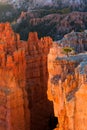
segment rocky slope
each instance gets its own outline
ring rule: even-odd
[[[71,32],[73,30],[79,32],[77,31],[82,31],[87,28],[87,13],[85,12],[74,12],[67,14],[63,14],[61,15],[56,13],[47,15],[43,17],[41,17],[41,14],[36,12],[22,12],[22,13],[18,19],[17,22],[17,24],[13,25],[13,29],[17,32],[20,33],[22,39],[27,39],[28,35],[29,32],[33,31],[37,31],[39,35],[39,37],[46,36],[50,36],[55,40],[61,39],[65,34]]]
[[[20,0],[22,1],[18,0],[2,0],[4,1],[0,0],[0,2],[12,4],[15,8],[25,8],[26,6],[26,10],[28,7],[30,9],[38,7],[42,7],[47,5],[50,6],[58,7],[59,8],[68,6],[66,7],[72,7],[73,9],[78,8],[80,9],[78,10],[84,10],[86,8],[86,4],[87,4],[86,0]]]
[[[19,16],[19,15],[22,11],[39,12],[40,14],[46,16],[44,15],[55,13],[53,12],[58,13],[64,13],[62,14],[68,13],[74,11],[79,11],[86,12],[87,10],[87,1],[85,0],[20,0],[22,1],[18,0],[0,0],[0,14],[1,14],[0,18],[0,22],[5,22],[7,21],[12,22],[16,21],[16,20]],[[38,16],[39,18],[39,15]]]
[[[65,35],[64,35],[63,39],[62,39],[59,41],[58,42],[59,45],[63,47],[68,46],[74,48],[75,52],[77,53],[81,53],[87,51],[87,30],[86,30],[82,32],[76,32],[72,31],[72,32]]]
[[[31,9],[37,7],[41,7],[47,5],[52,4],[52,1],[50,0],[20,0],[22,1],[18,0],[2,0],[4,1],[0,0],[0,2],[5,3],[6,3],[10,4],[14,6],[14,8],[18,8],[16,9],[21,8],[26,8],[26,9],[30,8]]]
[[[59,5],[63,7],[66,6],[70,6],[74,8],[74,9],[77,8],[82,9],[86,7],[87,1],[85,0],[52,0],[55,6],[59,6]]]

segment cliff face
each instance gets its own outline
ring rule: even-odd
[[[68,57],[66,56],[64,56],[62,48],[63,43],[61,40],[61,45],[59,44],[54,43],[51,48],[48,57],[48,69],[49,73],[48,88],[48,92],[47,90],[49,100],[53,101],[54,105],[54,112],[56,117],[58,117],[58,124],[56,130],[84,130],[82,129],[86,130],[87,128],[87,122],[86,124],[87,116],[87,108],[86,110],[87,104],[86,106],[87,102],[86,100],[87,96],[86,90],[87,84],[87,53],[82,53],[76,55],[72,55]],[[73,44],[74,49],[76,45],[77,45],[77,49],[78,51],[81,43],[82,45],[82,52],[85,50],[83,47],[85,43],[84,44],[80,42],[77,41],[77,44]],[[64,45],[66,46],[68,44],[65,40],[65,44]],[[67,38],[71,35],[70,34],[66,36],[68,37]],[[79,33],[78,36],[81,36]],[[81,40],[81,37],[80,38]],[[84,40],[84,37],[83,38]]]
[[[38,38],[37,33],[30,33],[28,40],[28,41],[25,42],[20,40],[20,39],[19,35],[14,33],[11,28],[8,22],[5,24],[0,24],[0,130],[40,130],[49,129],[49,120],[50,114],[52,114],[53,113],[52,102],[48,101],[46,92],[47,90],[47,81],[48,77],[47,64],[47,57],[49,50],[50,47],[52,43],[52,39],[50,37],[46,37],[39,39]]]

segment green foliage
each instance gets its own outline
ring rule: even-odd
[[[37,9],[39,8],[37,8],[33,10],[34,13],[34,11],[39,13],[41,18],[42,17],[43,17],[50,14],[55,14],[56,13],[63,14],[67,14],[71,12],[71,9],[68,7],[63,8],[59,8],[46,6],[44,7]]]
[[[74,49],[70,47],[65,47],[64,46],[63,51],[69,58],[69,54],[73,51],[74,51]]]
[[[60,12],[62,14],[67,14],[71,12],[71,10],[68,6],[68,8],[61,9]]]

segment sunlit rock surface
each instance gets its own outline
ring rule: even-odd
[[[54,107],[54,112],[56,117],[58,117],[58,124],[56,129],[54,130],[84,130],[82,129],[86,130],[87,128],[87,122],[86,124],[87,118],[87,99],[86,101],[87,95],[87,72],[87,53],[85,50],[84,44],[86,45],[87,43],[75,41],[74,38],[71,41],[71,44],[67,43],[69,42],[68,39],[69,36],[67,35],[67,42],[63,40],[63,41],[62,40],[60,45],[60,43],[54,43],[51,48],[48,57],[48,70],[49,74],[48,87],[48,96],[49,100],[53,101]],[[77,53],[78,54],[70,55],[68,58],[67,56],[63,54],[63,49],[61,52],[61,48],[64,46],[62,45],[67,46],[72,45],[73,48],[74,46],[75,50],[77,45],[77,50],[80,48],[83,53],[78,53],[78,50]],[[82,38],[84,41],[84,37],[79,37]],[[63,42],[64,41],[65,44],[63,44]],[[74,44],[72,44],[73,41]]]

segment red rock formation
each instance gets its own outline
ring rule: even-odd
[[[73,56],[67,57],[63,55],[61,50],[62,48],[56,44],[53,44],[53,45],[50,50],[50,52],[48,56],[48,69],[49,73],[48,88],[48,92],[47,90],[49,100],[53,101],[54,107],[54,112],[56,117],[58,117],[58,121],[59,123],[56,129],[54,130],[81,130],[85,129],[86,130],[87,126],[86,122],[87,118],[87,109],[86,111],[87,104],[86,98],[87,76],[87,61],[86,63],[87,57],[87,53],[78,54]]]
[[[47,100],[47,93],[46,95],[47,87],[48,72],[47,69],[47,57],[49,50],[50,47],[52,43],[52,39],[50,37],[46,37],[41,39],[38,39],[37,33],[31,33],[30,32],[29,37],[27,42],[21,41],[19,35],[13,32],[9,23],[3,24],[4,23],[0,24],[0,130],[44,130],[49,129],[49,119],[50,115],[53,111],[52,107],[52,103]]]

